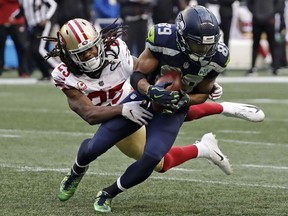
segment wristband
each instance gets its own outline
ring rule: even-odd
[[[131,86],[135,89],[133,90],[138,90],[138,84],[139,80],[143,79],[144,77],[146,80],[146,75],[144,74],[139,71],[134,71],[131,76],[130,78],[130,82]]]

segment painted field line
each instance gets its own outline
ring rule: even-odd
[[[33,113],[31,112],[36,113],[48,113],[65,114],[72,114],[76,115],[75,114],[73,111],[69,110],[59,110],[43,109],[35,109],[19,108],[8,108],[2,107],[1,106],[0,111],[11,112],[24,112]]]
[[[19,138],[22,136],[18,135],[14,135],[6,134],[1,134],[0,132],[0,137],[5,138]]]
[[[288,170],[288,167],[283,166],[279,166],[263,165],[248,164],[244,164],[240,166],[251,168],[259,168],[268,169],[283,170]]]
[[[267,146],[271,146],[275,147],[275,146],[279,147],[283,147],[287,148],[288,146],[288,144],[284,143],[280,144],[282,143],[279,143],[275,144],[277,143],[264,142],[260,142],[246,141],[240,140],[224,139],[219,139],[219,141],[223,141],[229,143],[245,145],[254,145]]]
[[[93,136],[93,133],[78,132],[74,132],[54,131],[50,131],[30,130],[10,129],[0,129],[0,136],[9,138],[9,136],[17,137],[21,137],[21,135],[26,134],[32,134],[51,135],[55,135],[74,136]],[[261,142],[245,141],[241,140],[225,139],[219,139],[218,138],[219,142],[223,142],[236,144],[247,145],[254,145],[278,147],[283,147],[287,148],[288,144],[286,143],[277,143]],[[181,135],[185,134],[180,132],[182,131],[180,131],[179,135]],[[250,131],[253,134],[258,132],[256,132]],[[244,133],[243,132],[243,131],[239,131],[239,133]],[[231,131],[233,132],[238,133],[237,131]],[[232,132],[230,131],[229,131],[230,134]],[[189,140],[191,139],[190,137]]]
[[[0,134],[8,136],[8,134],[14,133],[13,134],[15,135],[16,133],[16,136],[20,136],[24,134],[33,134],[50,135],[56,135],[73,136],[93,136],[93,133],[76,132],[72,132],[56,131],[47,131],[29,130],[11,129],[0,129]]]
[[[18,78],[2,78],[4,79],[0,79],[0,84],[11,85],[27,85],[36,84],[38,82],[36,78],[27,78],[23,79],[22,77],[22,79]]]
[[[226,83],[288,83],[288,77],[286,76],[278,76],[274,77],[270,76],[264,77],[251,77],[247,76],[235,77],[223,77],[221,76],[217,78],[217,82],[221,83],[219,84]]]
[[[288,189],[288,186],[275,185],[263,184],[254,184],[234,182],[215,181],[186,178],[179,178],[160,176],[151,176],[150,179],[170,181],[192,182],[197,183],[211,184],[226,185],[232,186],[249,187],[269,188],[276,189]],[[19,171],[32,172],[68,172],[69,170],[70,169],[56,168],[58,169],[39,167],[19,166],[15,166],[4,164],[0,164],[0,167],[11,168],[13,168]],[[96,172],[89,172],[88,170],[87,175],[95,175],[108,176],[112,176],[119,177],[120,173],[112,173],[104,172],[106,173]]]

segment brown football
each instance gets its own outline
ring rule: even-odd
[[[165,88],[168,90],[175,91],[180,91],[182,88],[181,76],[179,72],[175,71],[171,71],[166,73],[162,76],[156,81],[155,85],[160,84],[167,82],[171,82],[171,84]],[[154,112],[162,112],[163,109],[160,104],[156,102],[152,102],[152,105]]]

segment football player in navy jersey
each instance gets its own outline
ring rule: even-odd
[[[141,167],[144,175],[126,179],[139,183],[150,175],[150,169],[164,172],[192,158],[201,157],[209,159],[218,166],[228,175],[232,172],[229,162],[217,146],[217,141],[212,133],[205,134],[199,143],[187,146],[171,148],[180,127],[185,118],[189,121],[209,115],[221,113],[252,121],[262,121],[265,115],[257,115],[255,106],[248,107],[244,105],[234,104],[238,108],[237,112],[226,103],[219,104],[215,103],[205,103],[188,107],[190,103],[187,92],[192,91],[184,89],[181,93],[167,91],[160,86],[150,86],[149,94],[143,95],[137,91],[134,92],[120,104],[119,103],[127,94],[131,88],[130,84],[124,81],[132,74],[133,61],[125,43],[119,38],[109,37],[102,41],[101,37],[88,21],[81,19],[72,19],[59,30],[56,48],[48,55],[61,57],[62,62],[54,69],[52,74],[55,85],[64,92],[67,97],[70,108],[91,125],[105,122],[92,139],[84,140],[80,147],[75,163],[72,169],[63,180],[60,187],[59,200],[65,201],[72,197],[90,162],[105,152],[116,143],[117,147],[128,156],[138,159],[137,163],[141,164],[147,158],[147,166]],[[94,205],[96,211],[107,212],[111,211],[110,202],[114,196],[118,193],[118,189],[113,193],[115,186],[99,192],[98,197]],[[138,102],[143,100],[163,101],[164,111],[168,114],[155,113],[153,120],[149,121],[149,113],[145,114],[145,110],[140,107]],[[155,73],[150,73],[147,79],[153,83],[156,75],[162,74],[174,68],[182,75],[181,68],[166,64],[158,71],[155,67]],[[141,126],[144,121],[150,122],[147,131],[150,143],[146,153],[142,156],[145,143],[145,129]],[[213,91],[209,91],[210,96],[215,99],[219,96],[217,91],[222,87],[212,84]],[[148,40],[152,43],[156,37],[154,28],[152,28]],[[183,68],[189,67],[191,62],[199,67],[200,61],[183,62]],[[189,76],[182,76],[182,84],[192,81]],[[149,152],[153,152],[153,142],[159,149],[149,157]],[[125,185],[125,176],[123,186],[119,182],[119,188],[123,190],[129,187]],[[133,75],[139,76],[138,72],[134,72],[132,77],[134,85],[137,80]],[[172,53],[172,49],[168,48],[163,53]],[[165,135],[172,133],[162,140],[161,134]],[[110,31],[101,36],[111,35]],[[237,115],[238,110],[245,115]],[[159,128],[164,129],[157,135]],[[136,168],[132,166],[131,170],[139,168],[137,164]],[[126,119],[120,116],[122,106],[122,114]],[[106,121],[114,117],[114,120]],[[132,113],[128,114],[130,108]],[[214,150],[222,156],[217,155]],[[150,106],[149,111],[153,112]],[[165,145],[166,140],[169,146]],[[158,160],[158,165],[155,164]]]
[[[173,144],[189,110],[189,106],[203,103],[207,100],[217,77],[220,73],[224,71],[229,61],[229,50],[224,44],[219,42],[220,36],[219,26],[215,17],[207,8],[200,6],[194,6],[186,9],[180,13],[177,18],[176,25],[168,24],[159,24],[152,27],[148,34],[147,43],[147,47],[140,55],[130,79],[131,85],[136,90],[129,95],[123,102],[147,99],[153,102],[158,102],[164,108],[162,113],[155,113],[146,128],[146,142],[144,152],[140,159],[129,166],[124,173],[111,185],[101,190],[97,195],[94,205],[95,210],[101,212],[111,212],[111,200],[120,193],[146,180],[151,174],[154,168],[168,151],[169,151]],[[92,139],[94,152],[88,151],[86,147],[80,148],[77,157],[78,164],[84,165],[89,164],[91,159],[96,159],[101,153],[99,149],[106,150],[125,137],[135,132],[139,128],[135,123],[117,117],[102,124]],[[169,83],[155,85],[155,78],[162,75],[171,70],[176,70],[181,74],[183,87],[181,91],[173,91],[164,89]],[[220,168],[228,175],[232,172],[230,163],[226,157],[219,151],[219,156],[218,160]],[[214,136],[211,132],[204,135],[202,139],[213,141]]]

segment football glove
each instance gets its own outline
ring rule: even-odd
[[[154,115],[142,107],[146,102],[145,100],[142,101],[135,101],[124,103],[122,109],[122,116],[136,123],[141,126],[143,125],[147,125],[148,124],[147,119],[152,119]]]
[[[190,105],[189,104],[190,100],[190,96],[182,90],[180,92],[180,100],[176,103],[178,104],[172,104],[171,106],[164,109],[163,109],[162,113],[168,114],[172,114],[176,112],[176,111],[182,107]]]
[[[170,107],[174,105],[172,104],[176,104],[179,99],[179,93],[178,91],[174,91],[166,90],[165,88],[170,85],[171,85],[171,82],[166,82],[162,84],[152,85],[150,85],[148,89],[147,96],[153,101],[158,103],[163,107]]]
[[[215,82],[213,87],[209,95],[209,99],[213,100],[214,101],[215,101],[221,98],[222,94],[223,94],[223,90],[222,86],[221,86],[217,83]]]

